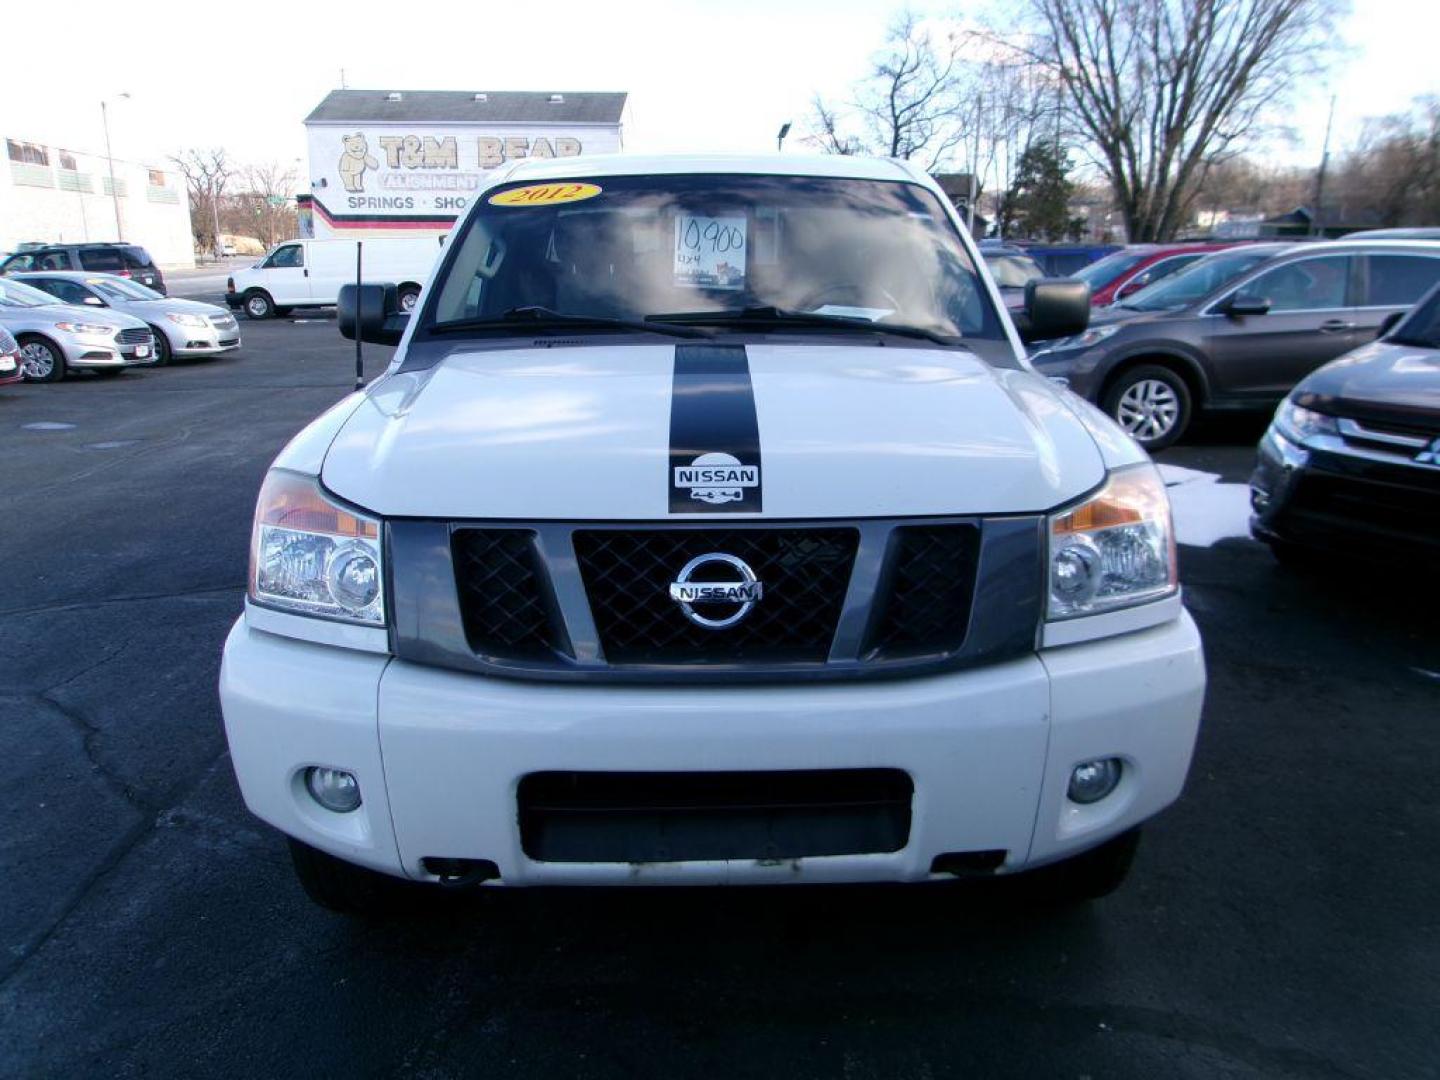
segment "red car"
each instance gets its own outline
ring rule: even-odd
[[[21,362],[19,347],[16,341],[4,327],[0,327],[0,385],[21,380],[22,375]]]
[[[1086,281],[1091,286],[1091,304],[1096,307],[1107,306],[1131,295],[1143,288],[1188,266],[1205,255],[1236,245],[1232,243],[1184,243],[1180,244],[1136,244],[1116,251],[1084,267],[1071,276]]]

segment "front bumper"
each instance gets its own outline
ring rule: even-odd
[[[1002,873],[1054,861],[1098,844],[1149,818],[1175,799],[1183,787],[1198,727],[1205,682],[1200,638],[1187,613],[1169,623],[1097,642],[1055,648],[995,666],[913,679],[822,685],[667,687],[536,684],[457,673],[367,653],[277,637],[238,620],[226,643],[219,685],[232,762],[250,811],[292,837],[349,861],[420,880],[435,880],[421,866],[426,858],[492,860],[507,885],[919,881],[931,878],[935,857],[944,853],[1004,851]],[[554,770],[653,772],[861,769],[903,769],[915,785],[908,840],[898,852],[760,860],[646,862],[543,862],[526,856],[517,822],[517,788],[526,775]],[[343,816],[323,810],[304,792],[303,770],[312,764],[342,768],[356,775],[365,802]],[[1081,807],[1065,798],[1070,771],[1080,760],[1117,755],[1127,766],[1118,790],[1097,804]]]
[[[1379,559],[1419,557],[1428,566],[1440,541],[1440,467],[1409,462],[1345,446],[1344,441],[1330,436],[1315,440],[1313,445],[1299,445],[1271,428],[1258,446],[1257,465],[1250,482],[1252,507],[1251,534],[1268,543],[1286,543]]]
[[[23,376],[22,362],[19,353],[0,353],[0,385],[21,381]]]
[[[145,344],[119,344],[114,339],[96,336],[57,335],[57,339],[64,351],[67,366],[73,368],[111,368],[146,365],[156,363],[156,354],[153,340]]]
[[[212,323],[204,327],[195,327],[173,324],[165,328],[172,356],[179,358],[195,358],[216,356],[239,349],[242,343],[238,323],[232,318],[218,326]]]

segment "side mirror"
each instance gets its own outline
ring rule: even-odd
[[[1232,317],[1259,316],[1267,314],[1271,308],[1272,302],[1269,298],[1252,294],[1237,293],[1224,305],[1224,313]]]
[[[1089,285],[1082,281],[1061,278],[1036,280],[1026,283],[1024,309],[1015,315],[1015,322],[1022,341],[1028,343],[1070,336],[1081,333],[1088,327],[1091,311]]]
[[[398,344],[408,323],[408,314],[400,310],[397,284],[348,284],[341,287],[337,301],[337,323],[342,336],[351,340],[357,339],[369,343],[394,346]]]
[[[1390,314],[1385,317],[1380,324],[1377,334],[1377,338],[1383,338],[1391,332],[1405,317],[1407,313],[1406,311],[1397,311]]]

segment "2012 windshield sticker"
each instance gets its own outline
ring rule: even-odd
[[[716,217],[683,213],[676,216],[673,271],[675,283],[681,286],[733,290],[743,289],[746,275],[747,218],[740,216]]]
[[[505,207],[524,207],[572,202],[593,198],[601,194],[603,189],[597,184],[574,182],[532,185],[506,190],[489,197],[488,202],[493,205]]]
[[[690,466],[676,466],[673,470],[674,487],[690,490],[692,499],[711,504],[719,504],[743,500],[746,489],[759,487],[760,481],[760,466],[742,464],[734,456],[722,453],[707,453],[695,458]]]

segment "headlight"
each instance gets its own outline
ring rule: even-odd
[[[195,328],[208,328],[210,324],[206,318],[199,315],[184,313],[167,313],[165,318],[181,326]]]
[[[1312,436],[1339,433],[1337,418],[1296,405],[1291,398],[1286,398],[1276,410],[1273,422],[1283,435],[1293,442],[1300,443]]]
[[[1109,324],[1090,328],[1080,334],[1060,339],[1044,345],[1036,355],[1048,353],[1086,349],[1106,340],[1121,329],[1121,324]]]
[[[383,568],[378,521],[330,501],[314,478],[282,470],[271,470],[263,484],[256,510],[251,548],[250,597],[257,602],[291,611],[372,625],[384,625]]]
[[[1173,593],[1177,586],[1175,543],[1168,497],[1157,469],[1149,463],[1113,471],[1100,491],[1083,503],[1049,517],[1049,581],[1048,618],[1059,619],[1088,615],[1152,600]]]
[[[112,336],[118,332],[118,327],[102,324],[92,324],[65,322],[58,322],[54,324],[57,329],[71,333],[86,335]]]

